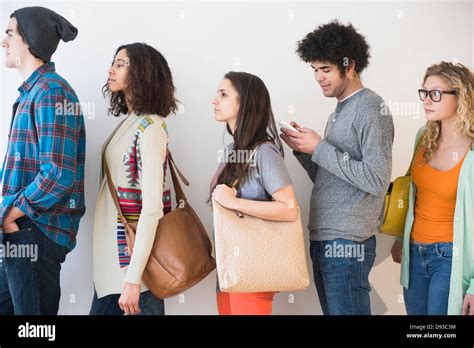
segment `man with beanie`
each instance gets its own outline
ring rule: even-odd
[[[2,244],[0,263],[0,315],[12,314],[19,315],[54,315],[58,312],[60,296],[60,268],[67,255],[75,246],[80,219],[85,213],[84,187],[85,127],[77,96],[67,81],[57,74],[51,58],[58,46],[60,40],[71,41],[77,36],[78,30],[63,17],[51,10],[41,7],[24,7],[12,13],[6,30],[7,37],[1,42],[6,54],[5,65],[17,69],[25,80],[19,89],[20,94],[13,107],[7,151],[0,174],[1,189],[0,206],[0,224]]]

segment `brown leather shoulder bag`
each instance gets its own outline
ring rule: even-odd
[[[152,249],[142,277],[144,283],[155,296],[162,299],[176,295],[192,287],[206,277],[217,266],[212,255],[212,245],[209,237],[201,221],[188,202],[179,182],[178,175],[187,187],[189,183],[176,166],[169,151],[168,152],[167,160],[170,169],[177,203],[177,208],[162,217],[159,221]],[[128,222],[122,213],[115,187],[110,175],[109,169],[104,159],[104,165],[109,189],[120,218],[125,227],[127,245],[131,254],[132,254],[136,236],[137,222]]]

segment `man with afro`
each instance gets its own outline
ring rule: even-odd
[[[375,259],[376,240],[375,235],[382,224],[385,193],[390,183],[394,129],[392,117],[382,98],[362,83],[360,76],[369,63],[369,46],[365,38],[350,24],[344,25],[336,20],[318,27],[307,35],[298,43],[296,52],[303,61],[309,63],[314,71],[315,80],[320,86],[325,97],[338,99],[336,109],[329,117],[323,137],[317,132],[292,122],[297,131],[282,128],[281,138],[292,148],[295,156],[307,172],[314,185],[310,201],[310,216],[308,228],[310,232],[311,245],[310,249],[315,283],[322,310],[325,315],[371,315],[368,278]]]

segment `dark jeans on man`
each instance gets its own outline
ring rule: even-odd
[[[370,315],[371,313],[369,293],[371,289],[368,278],[370,272],[375,260],[376,246],[375,236],[373,236],[360,243],[344,239],[337,239],[325,241],[311,241],[310,252],[313,265],[314,280],[323,314],[328,315]]]
[[[61,292],[60,287],[60,276],[61,264],[64,262],[69,249],[54,242],[45,235],[26,215],[16,221],[19,227],[19,231],[11,233],[0,233],[2,252],[0,260],[0,315],[56,315],[58,311]]]
[[[119,297],[120,299],[120,294],[113,294],[98,298],[96,292],[94,292],[94,296],[92,304],[89,315],[124,315],[124,311],[120,307],[118,303]],[[139,306],[140,312],[138,315],[164,315],[165,313],[164,301],[156,297],[149,291],[145,291],[140,294]]]

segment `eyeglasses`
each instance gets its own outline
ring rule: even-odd
[[[423,101],[427,98],[428,95],[433,102],[440,102],[443,94],[449,94],[456,95],[456,91],[450,91],[430,90],[430,91],[423,89],[419,89],[418,91],[420,99]]]

